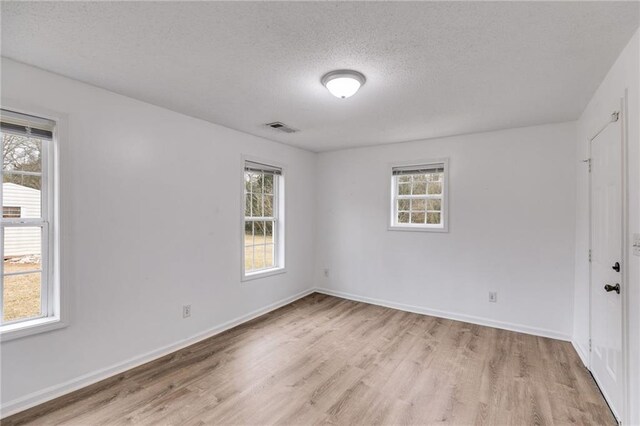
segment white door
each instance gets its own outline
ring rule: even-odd
[[[622,286],[622,183],[622,116],[616,122],[612,122],[596,137],[591,141],[591,304],[591,371],[617,417],[621,419],[623,404],[623,383],[624,378],[622,346],[622,298],[620,292],[625,290]]]

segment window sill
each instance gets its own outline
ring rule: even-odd
[[[286,269],[283,267],[279,267],[277,268],[273,268],[255,272],[246,274],[244,274],[241,280],[243,282],[257,279],[264,278],[275,275],[286,273]]]
[[[432,226],[389,226],[387,230],[392,231],[427,232],[448,233],[448,227]]]
[[[46,318],[39,318],[7,325],[0,327],[0,341],[3,342],[49,331],[66,327],[68,324],[60,319],[59,317],[48,317]]]

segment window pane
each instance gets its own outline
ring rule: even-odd
[[[245,246],[244,251],[245,249],[245,271],[251,271],[253,268],[253,246]]]
[[[37,218],[41,217],[41,193],[40,189],[42,177],[38,176],[24,175],[9,173],[3,173],[3,187],[2,206],[13,207],[14,218],[19,209],[20,218]],[[3,216],[5,210],[3,207]]]
[[[250,217],[251,215],[251,196],[250,194],[246,194],[245,197],[245,211],[244,213],[245,217]]]
[[[257,221],[259,222],[254,222],[254,244],[258,245],[259,244],[264,244],[265,232],[265,222],[261,221]]]
[[[264,206],[264,216],[267,217],[273,217],[273,203],[274,197],[271,195],[265,195],[263,196]]]
[[[274,223],[273,221],[269,221],[265,223],[265,242],[268,243],[273,243],[273,233]]]
[[[431,173],[427,175],[427,180],[430,182],[435,182],[440,181],[440,183],[443,179],[443,173]]]
[[[441,217],[441,213],[427,213],[427,223],[430,224],[440,224]]]
[[[411,200],[411,210],[414,211],[424,211],[426,206],[425,200],[423,199],[413,199],[415,200]]]
[[[251,222],[245,222],[245,229],[244,244],[245,246],[249,246],[253,244],[253,223]]]
[[[274,175],[268,174],[264,176],[264,193],[271,194],[273,194],[274,182]]]
[[[261,194],[254,194],[250,197],[252,197],[252,214],[251,216],[255,217],[259,217],[263,216],[263,208],[262,210],[263,204],[263,199]]]
[[[249,177],[249,188],[250,192],[255,193],[261,193],[262,191],[262,185],[260,175],[256,173],[246,173]]]
[[[41,270],[42,227],[4,227],[4,250],[3,254],[4,260],[4,273],[21,272],[28,271]]]
[[[395,205],[391,205],[396,215],[391,226],[409,224],[413,225],[405,228],[436,228],[432,225],[444,225],[442,215],[444,207],[444,181],[445,177],[444,164],[426,163],[424,168],[417,166],[415,170],[404,169],[408,174],[397,174],[392,176],[392,181],[395,186]]]
[[[41,316],[41,276],[42,262],[41,254],[42,242],[42,227],[4,227],[4,252],[3,267],[5,275],[3,279],[3,290],[4,316],[3,321],[11,321],[19,319],[24,319]]]
[[[423,212],[412,212],[411,215],[411,223],[425,223],[425,213]]]
[[[15,171],[38,172],[42,172],[42,141],[38,139],[30,138],[23,136],[15,135],[6,133],[2,133],[3,149],[3,171]]]
[[[251,173],[245,172],[245,193],[250,193],[251,191]]]
[[[438,182],[429,182],[428,187],[429,194],[441,194],[442,192],[442,183]]]
[[[273,267],[275,266],[274,261],[274,245],[272,244],[267,244],[265,247],[265,266],[269,268]]]
[[[258,245],[254,246],[254,269],[264,269],[265,267],[265,244],[260,244],[262,245]]]
[[[427,210],[430,210],[441,211],[441,200],[439,199],[430,199],[428,200],[427,201]]]
[[[422,195],[426,194],[426,180],[424,179],[424,175],[417,175],[418,176],[422,178],[423,179],[416,179],[415,175],[412,184],[412,194],[415,195]]]
[[[11,183],[29,188],[32,188],[36,190],[40,190],[42,180],[41,175],[35,175],[29,174],[22,172],[3,172],[3,183]]]
[[[37,317],[41,316],[41,272],[17,275],[5,275],[3,278],[3,320],[4,322]]]

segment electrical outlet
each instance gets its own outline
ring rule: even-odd
[[[183,305],[183,318],[187,318],[191,316],[191,305]]]
[[[330,274],[330,270],[327,268],[325,269],[324,270],[324,277],[328,278]]]
[[[490,291],[489,294],[489,302],[496,303],[497,301],[497,292],[493,291]]]
[[[634,234],[633,235],[633,255],[638,256],[640,256],[640,234],[636,233]]]

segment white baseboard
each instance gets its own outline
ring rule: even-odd
[[[557,331],[532,327],[524,325],[498,321],[486,318],[438,310],[378,299],[333,290],[324,288],[315,288],[316,292],[347,299],[386,307],[414,313],[427,315],[481,325],[538,336],[551,338],[566,341],[572,341],[571,336]]]
[[[109,367],[92,372],[51,387],[38,391],[8,402],[0,406],[0,418],[4,418],[43,403],[111,377],[179,350],[232,328],[274,310],[291,303],[314,292],[314,289],[309,289],[294,295],[283,299],[239,317],[177,342],[146,353]]]
[[[589,358],[587,355],[586,349],[581,346],[577,341],[573,340],[571,340],[572,345],[580,358],[584,366],[588,369],[589,369]]]

